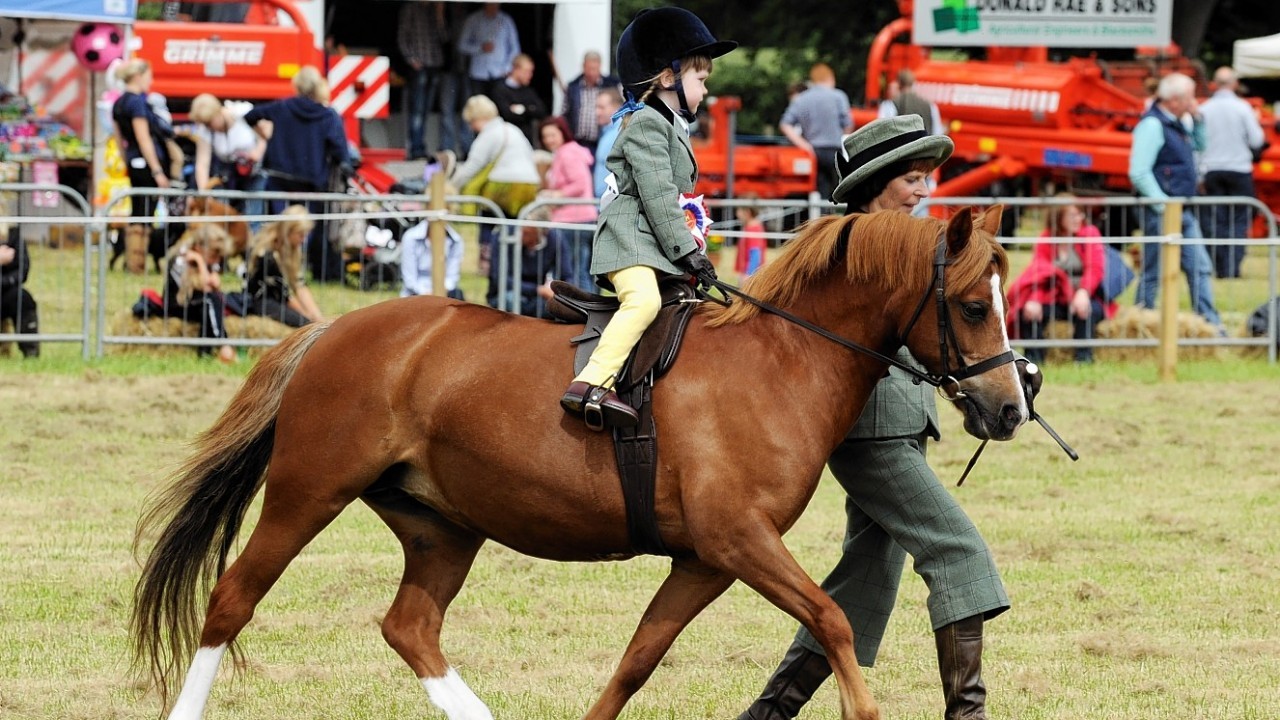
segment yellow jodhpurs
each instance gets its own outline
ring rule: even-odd
[[[596,386],[611,387],[632,349],[657,315],[661,305],[661,299],[655,270],[647,266],[632,266],[612,273],[608,276],[616,291],[621,306],[604,330],[596,348],[582,371],[575,379]]]

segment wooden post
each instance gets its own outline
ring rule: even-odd
[[[1164,382],[1176,381],[1178,326],[1178,285],[1181,251],[1181,245],[1165,241],[1161,244],[1160,263],[1160,321],[1158,364],[1160,380]],[[1166,201],[1163,219],[1163,231],[1166,236],[1182,234],[1182,224],[1183,206],[1182,202]]]
[[[445,285],[446,229],[444,220],[431,220],[428,227],[428,235],[431,244],[432,262],[432,294],[438,296],[445,296],[447,292]],[[428,208],[433,211],[443,211],[445,207],[445,178],[444,173],[438,172],[431,177],[429,188],[429,197]]]

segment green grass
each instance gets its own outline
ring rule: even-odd
[[[1015,607],[989,626],[986,669],[993,717],[1026,719],[1275,720],[1280,703],[1280,464],[1274,449],[1280,430],[1280,371],[1260,360],[1183,362],[1177,384],[1158,384],[1149,365],[1049,366],[1039,408],[1082,456],[1072,464],[1040,429],[1030,426],[1012,443],[991,445],[958,495],[996,553]],[[0,448],[0,718],[155,718],[159,702],[129,676],[126,616],[138,569],[130,553],[131,533],[146,494],[161,483],[195,433],[209,425],[240,381],[236,374],[193,359],[131,365],[112,358],[76,368],[75,364],[0,362],[0,403],[6,408]],[[242,636],[250,668],[236,683],[226,676],[216,684],[206,718],[326,717],[358,719],[441,718],[399,658],[382,642],[377,626],[396,589],[401,561],[394,539],[371,512],[353,505],[293,563]],[[554,564],[488,545],[447,618],[442,644],[464,678],[500,718],[572,718],[584,713],[608,677],[667,565],[656,558],[601,564]],[[757,692],[794,632],[794,622],[739,584],[692,623],[623,718],[733,718]],[[888,719],[931,720],[942,714],[923,585],[909,570],[878,666],[866,676]],[[828,477],[786,542],[810,573],[819,577],[834,563],[843,529],[842,492]],[[959,429],[959,414],[943,409],[944,441],[930,448],[930,460],[945,484],[954,484],[976,443]],[[834,691],[826,686],[805,718],[838,718]]]
[[[991,445],[958,495],[995,551],[1015,608],[990,625],[986,670],[993,717],[1019,719],[1274,720],[1280,712],[1280,464],[1274,448],[1280,433],[1280,370],[1255,357],[1180,362],[1177,384],[1158,383],[1153,363],[1050,364],[1038,408],[1082,457],[1072,464],[1040,428],[1030,426],[1012,443]],[[0,357],[0,403],[5,409],[0,449],[0,718],[155,718],[159,701],[128,674],[127,612],[138,569],[130,551],[131,534],[145,497],[182,458],[186,443],[214,420],[249,366],[226,367],[188,355],[114,355],[83,362],[77,345],[49,346],[38,363]],[[298,558],[261,606],[242,638],[251,665],[239,680],[219,679],[207,718],[325,717],[358,720],[441,717],[377,629],[398,583],[401,559],[393,537],[367,508],[353,505]],[[591,565],[554,564],[488,546],[444,625],[444,651],[498,718],[581,717],[607,679],[667,565],[656,558]],[[758,691],[794,632],[794,622],[738,584],[692,623],[623,718],[733,718]],[[866,672],[872,690],[891,720],[931,720],[942,714],[923,585],[909,569],[878,666]],[[32,281],[48,332],[78,328],[80,250],[35,247]],[[834,562],[843,530],[842,492],[828,477],[786,542],[809,573],[820,578]],[[945,441],[930,448],[930,461],[945,484],[954,484],[977,443],[959,430],[959,414],[943,409]],[[1264,256],[1250,255],[1244,280],[1217,283],[1225,312],[1244,313],[1266,297]],[[314,286],[322,309],[335,315],[392,295],[329,285]],[[108,276],[107,297],[112,308],[128,308],[141,284],[158,282],[117,272]],[[826,687],[805,718],[838,718],[834,690]],[[472,300],[482,300],[484,279],[468,271],[463,287]],[[1026,249],[1016,249],[1014,268],[1026,263]]]

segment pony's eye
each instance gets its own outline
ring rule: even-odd
[[[988,311],[987,304],[980,302],[971,302],[969,303],[963,303],[961,307],[962,313],[965,318],[969,320],[978,321],[985,319]]]

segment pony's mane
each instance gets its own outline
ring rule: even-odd
[[[933,264],[937,243],[947,223],[933,218],[918,218],[896,211],[881,212],[843,216],[825,216],[803,224],[780,255],[764,266],[743,285],[744,292],[766,303],[785,308],[797,301],[804,289],[842,260],[850,282],[870,282],[887,291],[903,287],[918,287],[922,293],[932,280]],[[974,221],[973,237],[959,257],[952,258],[946,269],[946,285],[949,296],[971,286],[980,279],[994,260],[1002,278],[1007,277],[1007,255],[991,234],[980,229],[978,215]],[[736,324],[756,316],[761,310],[751,303],[739,300],[726,308],[710,303],[708,326]],[[843,247],[844,257],[837,257]]]

